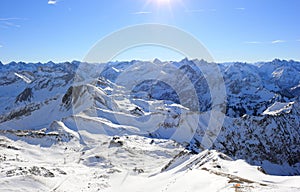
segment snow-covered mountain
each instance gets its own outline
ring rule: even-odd
[[[156,59],[152,62],[145,61],[113,62],[102,64],[81,63],[76,61],[56,64],[52,62],[31,64],[13,62],[6,65],[0,65],[0,166],[1,190],[12,189],[12,183],[17,182],[22,189],[27,190],[36,189],[58,191],[71,191],[75,189],[86,191],[106,190],[111,191],[129,190],[134,191],[229,191],[233,190],[262,191],[274,190],[281,191],[296,191],[300,189],[299,176],[288,177],[265,175],[300,175],[300,169],[300,62],[277,60],[252,64],[244,63],[232,63],[216,64],[220,70],[226,93],[225,103],[219,104],[222,115],[214,116],[213,92],[206,78],[213,78],[214,70],[209,74],[202,71],[201,67],[213,65],[202,60],[191,60],[185,59],[179,62],[162,62]],[[216,126],[220,123],[220,130],[212,130],[207,128]],[[219,89],[216,83],[214,88]]]

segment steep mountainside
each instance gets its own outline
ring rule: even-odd
[[[220,122],[219,117],[212,116],[212,94],[207,81],[207,75],[197,66],[207,66],[211,65],[202,60],[189,60],[185,59],[179,62],[163,62],[156,60],[152,62],[135,61],[127,62],[112,62],[105,64],[92,64],[76,62],[55,64],[51,62],[44,64],[11,63],[6,65],[0,65],[0,135],[17,142],[22,141],[31,144],[46,147],[76,143],[78,151],[85,152],[79,147],[92,148],[90,143],[96,135],[104,135],[108,137],[129,137],[137,136],[147,139],[163,139],[172,140],[192,153],[199,153],[207,149],[213,149],[225,154],[234,160],[242,159],[253,165],[261,166],[267,173],[278,175],[300,175],[300,97],[300,62],[275,60],[271,62],[265,62],[252,64],[242,63],[231,63],[217,64],[223,77],[226,90],[226,101],[223,112],[225,116],[224,122]],[[207,130],[211,118],[216,123],[223,123],[219,130]],[[85,157],[81,160],[89,165],[100,160],[95,157]],[[123,141],[115,140],[110,146],[121,146]],[[168,158],[174,158],[177,148]],[[194,90],[196,98],[191,98]]]

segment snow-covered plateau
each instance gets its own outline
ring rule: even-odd
[[[13,62],[3,65],[0,61],[0,191],[126,191],[133,192],[156,191],[160,192],[179,191],[300,191],[300,62],[280,60],[276,59],[270,62],[248,63],[208,63],[202,60],[184,60],[177,62],[164,62],[156,59],[152,61],[111,62],[103,64],[94,64],[75,61],[62,63],[33,63]],[[216,67],[222,76],[219,81],[213,81],[211,85],[207,79],[218,79],[214,76]],[[225,95],[214,94],[219,91]]]

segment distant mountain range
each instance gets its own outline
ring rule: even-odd
[[[169,165],[161,165],[164,171],[181,164],[190,167],[194,167],[204,159],[212,163],[207,157],[212,156],[222,161],[219,156],[231,161],[241,159],[252,165],[259,166],[264,172],[274,175],[300,175],[300,62],[294,61],[276,60],[251,64],[238,62],[213,64],[219,68],[225,88],[225,99],[219,111],[225,115],[224,122],[213,116],[211,112],[213,108],[211,89],[206,78],[213,78],[213,70],[210,77],[201,70],[201,66],[213,65],[202,60],[191,60],[185,59],[178,62],[162,62],[157,59],[152,62],[146,61],[112,62],[101,64],[93,64],[75,61],[56,64],[52,62],[44,63],[32,63],[14,62],[4,65],[0,62],[0,134],[8,139],[5,145],[0,143],[0,147],[7,146],[18,147],[21,141],[31,145],[51,149],[55,146],[66,146],[70,151],[70,146],[74,146],[74,150],[83,155],[79,160],[91,167],[92,162],[99,162],[102,157],[91,159],[83,154],[91,152],[97,148],[98,137],[105,137],[110,147],[121,148],[116,156],[121,155],[123,145],[129,137],[128,146],[135,142],[139,143],[137,148],[145,148],[147,158],[152,152],[156,158],[161,153],[166,164],[169,160]],[[152,147],[162,148],[168,148],[165,142],[173,142],[172,152],[147,151],[148,141],[153,143]],[[211,118],[215,118],[214,123],[222,123],[219,130],[208,130]],[[210,164],[210,168],[205,168],[204,163],[200,166],[204,171],[208,169],[212,172],[219,174],[213,167],[218,165]],[[109,166],[108,158],[103,158],[102,166]],[[133,158],[144,158],[141,154],[132,153]],[[205,145],[204,139],[209,139],[210,145]],[[183,151],[180,156],[174,156],[178,151]],[[144,170],[136,168],[135,172],[143,172]],[[195,92],[196,100],[190,97]],[[128,152],[124,152],[125,156],[129,159]],[[227,172],[229,178],[235,178]],[[130,150],[134,150],[134,146],[130,146]],[[188,85],[183,81],[188,79]]]

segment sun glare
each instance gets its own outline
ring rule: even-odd
[[[156,0],[158,4],[170,4],[171,0]]]
[[[149,10],[154,13],[156,13],[152,16],[161,21],[164,20],[168,20],[173,19],[175,18],[175,14],[174,14],[177,10],[181,8],[185,10],[186,8],[185,3],[184,5],[184,0],[146,0],[144,6],[143,5],[143,10]]]
[[[145,1],[144,10],[145,8],[149,9],[150,6],[151,11],[155,12],[158,19],[159,18],[160,20],[165,19],[173,19],[175,14],[174,13],[179,7],[183,7],[181,8],[185,9],[184,0],[147,0]]]
[[[154,3],[158,5],[159,6],[171,6],[171,4],[176,3],[174,1],[176,0],[148,0],[148,2],[151,1],[149,2]]]

